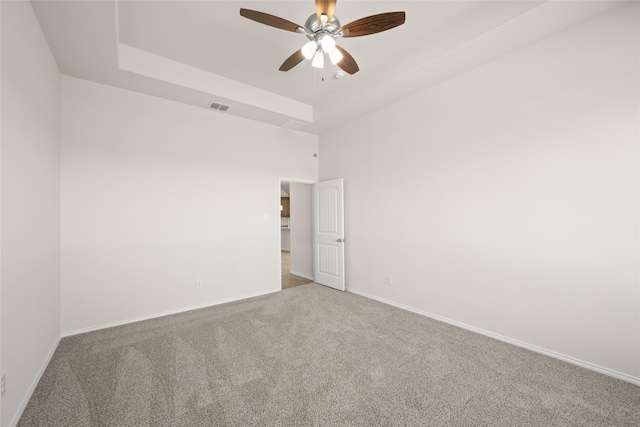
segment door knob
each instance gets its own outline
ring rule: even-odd
[[[339,239],[341,238],[337,239],[337,242],[345,242],[345,239]]]

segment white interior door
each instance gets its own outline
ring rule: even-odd
[[[343,291],[345,290],[344,241],[343,180],[343,178],[314,183],[313,197],[314,215],[314,282]]]

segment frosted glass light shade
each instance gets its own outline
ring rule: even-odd
[[[341,61],[343,57],[343,54],[337,49],[335,49],[329,53],[329,56],[332,64],[334,64],[334,65]]]
[[[318,50],[313,58],[312,62],[312,66],[318,68],[323,68],[324,66],[324,55],[322,51]]]
[[[320,43],[324,52],[328,53],[332,52],[335,48],[335,40],[331,37],[327,35],[325,35],[320,41]]]
[[[306,59],[311,59],[316,51],[317,47],[318,46],[316,42],[312,40],[307,43],[302,47],[301,51],[303,55]]]

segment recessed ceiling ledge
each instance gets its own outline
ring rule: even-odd
[[[313,122],[313,106],[238,82],[234,80],[129,46],[118,42],[118,65],[119,69],[216,96],[239,102],[307,122]]]

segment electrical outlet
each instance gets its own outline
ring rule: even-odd
[[[203,283],[202,279],[198,279],[196,282],[196,287],[198,288],[202,288],[203,284]]]
[[[391,276],[387,276],[386,280],[386,284],[389,286],[392,286],[393,284],[393,278]]]
[[[5,375],[2,375],[1,379],[0,380],[0,396],[4,396],[6,390],[6,386]]]

